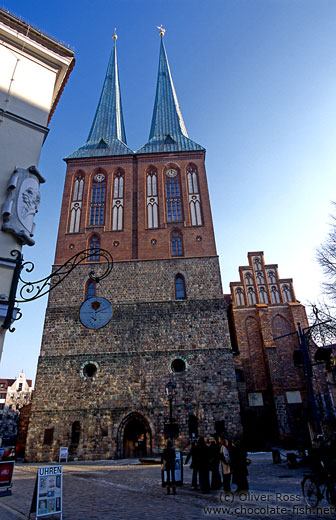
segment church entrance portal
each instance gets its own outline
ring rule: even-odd
[[[124,458],[139,458],[147,456],[151,453],[151,431],[148,423],[146,419],[138,413],[134,413],[127,417],[123,433],[123,454]]]

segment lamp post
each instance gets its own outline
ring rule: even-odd
[[[173,440],[173,425],[172,406],[172,402],[174,395],[174,390],[176,386],[170,379],[166,386],[166,392],[169,402],[170,411],[169,420],[169,438]]]

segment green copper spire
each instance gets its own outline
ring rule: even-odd
[[[116,43],[117,35],[113,35],[114,42],[101,94],[96,112],[88,138],[84,145],[65,159],[116,155],[133,154],[133,151],[128,148],[126,138],[123,117],[119,82],[118,71]]]
[[[159,26],[161,39],[158,75],[156,93],[151,128],[148,142],[141,148],[136,153],[148,153],[178,151],[187,151],[204,150],[204,148],[193,141],[189,139],[177,98],[169,66],[165,48],[163,41],[164,30]]]

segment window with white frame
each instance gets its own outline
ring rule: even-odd
[[[123,227],[123,222],[124,200],[124,176],[123,172],[119,170],[114,174],[113,187],[112,213],[112,231],[122,231]]]
[[[259,286],[259,290],[260,302],[264,304],[268,304],[268,297],[267,292],[265,287],[261,286],[260,288]]]
[[[188,192],[189,198],[189,205],[191,218],[191,222],[192,226],[197,226],[202,225],[201,204],[197,175],[197,169],[195,165],[189,165],[187,169]]]
[[[291,302],[292,300],[290,288],[286,283],[286,285],[282,285],[282,292],[284,300],[287,304],[287,302]]]
[[[248,299],[249,305],[255,305],[256,303],[256,296],[255,291],[253,287],[249,287],[247,290]]]
[[[244,292],[242,288],[240,287],[239,287],[235,289],[235,293],[236,297],[237,306],[244,306],[245,304]]]
[[[273,304],[280,303],[280,298],[279,291],[277,286],[271,286],[271,294],[272,302]]]
[[[80,174],[75,176],[73,186],[72,198],[71,202],[70,211],[69,226],[69,230],[68,228],[69,233],[78,233],[80,229],[80,224],[82,208],[82,204],[84,184],[84,175]]]
[[[158,201],[157,178],[157,171],[151,166],[147,171],[147,228],[158,228],[159,223],[158,218]]]

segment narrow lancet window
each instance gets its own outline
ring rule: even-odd
[[[272,302],[273,304],[280,303],[280,298],[279,291],[277,286],[272,286],[271,288],[271,292]]]
[[[167,215],[167,221],[175,221],[182,220],[182,213],[181,200],[179,179],[177,171],[170,169],[166,174],[166,193]]]
[[[188,192],[189,198],[189,203],[191,219],[191,225],[196,226],[202,225],[201,204],[200,196],[199,192],[197,176],[197,169],[195,165],[190,165],[187,169]]]
[[[96,235],[95,235],[90,238],[89,246],[90,254],[88,260],[91,261],[99,261],[100,241],[98,236]]]
[[[237,306],[244,306],[245,304],[244,292],[242,288],[240,287],[239,287],[235,290]]]
[[[157,173],[154,168],[150,168],[147,172],[147,228],[158,228],[158,203],[157,180]]]
[[[106,185],[105,174],[99,173],[94,176],[92,183],[91,192],[90,215],[90,225],[95,226],[99,226],[104,224],[105,197]]]
[[[177,275],[175,279],[175,291],[176,299],[186,299],[185,282],[184,277],[181,275]]]
[[[112,231],[122,231],[123,227],[123,221],[124,199],[124,175],[121,171],[117,171],[114,176],[113,187],[112,215]]]
[[[89,280],[87,284],[86,291],[86,298],[94,297],[96,294],[96,285],[95,281],[91,280]]]
[[[292,299],[290,289],[288,285],[282,285],[282,292],[284,300],[287,303],[292,301]]]
[[[267,292],[265,287],[261,287],[259,288],[260,302],[264,304],[268,304],[268,297]]]
[[[253,287],[249,287],[247,291],[248,297],[249,306],[250,305],[255,305],[256,303],[256,296],[255,291]]]
[[[182,236],[178,231],[174,231],[171,235],[171,248],[172,256],[183,256],[183,251]]]
[[[82,203],[84,183],[84,175],[76,175],[74,180],[72,198],[70,209],[69,233],[78,233],[80,229],[80,224],[82,208]]]

